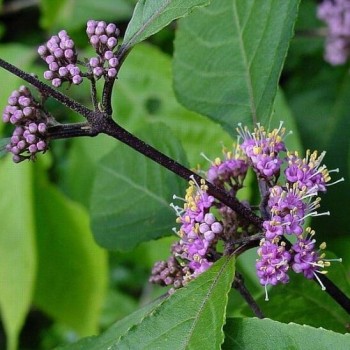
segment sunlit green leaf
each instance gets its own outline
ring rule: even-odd
[[[36,175],[36,212],[38,255],[38,274],[34,301],[37,306],[56,320],[68,325],[74,329],[81,335],[88,335],[96,332],[99,318],[105,294],[107,278],[107,268],[105,252],[97,246],[92,237],[87,212],[78,205],[65,197],[53,186],[48,183],[42,176]]]
[[[210,0],[154,0],[150,1],[144,0],[139,0],[135,7],[133,15],[126,30],[124,39],[123,48],[124,50],[128,50],[133,46],[159,31],[175,19],[186,16],[195,8],[209,4]]]
[[[199,10],[190,17],[180,20],[175,42],[174,62],[173,66],[175,89],[180,102],[190,109],[208,116],[214,120],[219,122],[232,134],[232,126],[240,122],[250,125],[257,121],[266,122],[270,115],[277,88],[279,78],[287,51],[298,9],[299,0],[289,0],[283,1],[267,0],[262,2],[258,0],[213,0],[210,6]]]
[[[141,310],[117,323],[101,336],[84,339],[75,345],[64,347],[64,350],[89,350],[108,349],[112,350],[133,349],[198,349],[209,350],[220,349],[224,339],[222,330],[225,323],[225,318],[227,299],[227,295],[231,287],[234,275],[234,258],[224,257],[187,286],[177,291],[169,297],[151,305],[145,311]]]
[[[33,207],[32,176],[32,167],[29,163],[17,165],[12,162],[9,156],[0,162],[0,211],[1,215],[0,248],[0,301],[1,317],[7,337],[7,350],[15,350],[17,346],[17,339],[31,304],[32,297],[36,273],[36,258],[35,227]]]

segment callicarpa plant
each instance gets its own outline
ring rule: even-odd
[[[5,158],[1,160],[1,188],[4,199],[3,231],[0,235],[0,273],[4,286],[0,287],[0,308],[7,349],[29,348],[86,349],[169,349],[350,348],[349,319],[350,308],[347,251],[349,239],[340,236],[344,229],[333,222],[331,210],[338,207],[333,194],[340,187],[339,198],[346,197],[345,162],[334,163],[338,142],[347,139],[348,131],[340,122],[350,112],[344,106],[350,87],[347,69],[337,110],[343,112],[326,123],[306,102],[308,80],[294,81],[289,70],[300,65],[297,57],[287,62],[296,44],[300,20],[306,14],[326,21],[330,28],[325,57],[332,65],[346,63],[348,53],[343,42],[348,21],[335,7],[347,9],[346,1],[302,2],[295,0],[278,1],[238,0],[138,0],[128,23],[120,17],[121,27],[109,19],[112,14],[89,11],[84,36],[71,29],[81,27],[68,23],[36,47],[36,64],[25,70],[4,51],[0,50],[2,73],[22,81],[15,89],[9,84],[9,94],[1,93],[4,104],[2,114]],[[172,81],[177,100],[188,109],[181,107],[172,94],[169,56],[144,42],[157,32],[175,35],[172,60]],[[322,69],[334,69],[323,61],[323,41],[313,54]],[[46,325],[38,337],[31,329],[33,313]],[[330,98],[324,96],[326,90],[311,95],[324,107]],[[294,118],[287,106],[288,95],[301,119]],[[191,160],[197,159],[199,165],[189,168],[186,153]],[[306,113],[320,118],[307,123]],[[22,203],[13,217],[14,201]],[[345,206],[335,211],[337,221]],[[28,328],[31,343],[24,337]],[[179,133],[180,144],[172,132]],[[58,105],[66,107],[64,114]],[[221,146],[222,156],[216,153]]]

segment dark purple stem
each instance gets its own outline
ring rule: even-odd
[[[232,285],[232,287],[236,289],[247,303],[248,305],[251,309],[255,316],[261,319],[265,318],[265,317],[262,311],[259,306],[254,299],[245,285],[243,277],[240,273],[236,272],[234,281]]]

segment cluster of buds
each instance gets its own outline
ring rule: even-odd
[[[51,37],[46,44],[39,46],[38,52],[42,59],[47,63],[49,70],[45,71],[44,78],[51,81],[53,87],[59,87],[64,82],[77,85],[81,83],[84,77],[92,78],[93,77],[97,79],[104,77],[107,79],[114,79],[117,75],[117,69],[119,62],[115,50],[118,44],[119,30],[115,24],[102,21],[88,20],[86,32],[90,43],[97,53],[97,57],[84,60],[84,62],[78,60],[78,56],[74,42],[69,36],[65,30],[60,31],[58,34]],[[87,68],[87,72],[83,73],[78,65]]]
[[[29,89],[22,85],[18,90],[13,91],[8,100],[8,104],[5,108],[2,116],[5,123],[9,123],[15,126],[12,136],[9,143],[6,147],[7,151],[13,154],[13,161],[17,163],[27,159],[35,160],[37,152],[44,152],[48,149],[48,145],[46,136],[48,121],[47,115],[45,113],[42,109],[40,104],[36,102]]]
[[[181,224],[180,229],[176,232],[181,239],[171,249],[171,258],[166,262],[158,262],[153,269],[150,281],[163,285],[173,285],[172,290],[180,287],[206,270],[225,252],[225,247],[237,248],[241,239],[257,235],[261,237],[256,265],[258,280],[267,290],[267,286],[289,282],[289,271],[301,273],[308,279],[317,278],[323,290],[324,288],[316,273],[325,273],[324,268],[330,264],[322,251],[325,247],[325,242],[316,250],[315,232],[309,227],[304,230],[305,218],[330,214],[316,212],[320,205],[319,192],[325,192],[330,180],[330,172],[322,163],[325,154],[307,151],[305,159],[300,157],[297,152],[288,152],[284,142],[285,130],[281,122],[280,127],[269,132],[258,124],[253,132],[239,125],[238,131],[240,144],[234,146],[232,152],[225,150],[223,159],[218,158],[212,161],[208,171],[204,173],[207,181],[223,189],[232,196],[236,196],[238,191],[243,187],[245,177],[250,167],[256,175],[262,197],[259,207],[263,226],[258,228],[240,217],[236,212],[207,194],[205,182],[198,185],[195,181],[191,181],[184,200],[185,204],[183,208],[172,205],[178,216],[177,222]],[[295,236],[293,244],[286,245],[284,237]]]
[[[96,78],[100,78],[102,76],[106,76],[110,78],[115,78],[117,74],[117,67],[119,63],[118,59],[114,51],[117,46],[120,32],[118,28],[112,23],[107,24],[106,22],[100,21],[88,20],[86,32],[88,36],[90,43],[94,48],[97,54],[97,57],[92,57],[89,61],[93,73]]]
[[[317,14],[319,19],[323,20],[326,24],[328,29],[327,34],[325,54],[325,60],[333,65],[340,65],[345,63],[349,59],[350,51],[350,4],[348,0],[324,0],[318,5]]]
[[[46,44],[39,46],[38,53],[43,60],[48,64],[49,70],[45,71],[44,78],[51,81],[53,86],[57,87],[61,86],[62,82],[66,81],[78,85],[83,81],[82,74],[77,64],[77,55],[74,42],[68,35],[66,31],[62,29],[58,34],[51,37]]]

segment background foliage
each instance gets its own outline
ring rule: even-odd
[[[7,156],[0,162],[0,303],[1,317],[0,348],[48,349],[67,344],[63,349],[191,348],[195,349],[232,348],[269,348],[267,333],[274,335],[274,346],[285,346],[286,337],[297,348],[326,348],[329,344],[338,349],[346,349],[350,336],[336,334],[348,332],[349,316],[313,282],[294,277],[289,285],[272,288],[268,304],[263,299],[263,289],[258,283],[254,270],[255,250],[250,250],[236,261],[227,258],[220,260],[213,268],[169,299],[154,299],[166,291],[146,283],[154,261],[167,258],[176,217],[168,205],[174,192],[181,196],[186,183],[107,136],[92,138],[53,141],[50,152],[33,164],[23,163],[15,166]],[[117,23],[130,46],[136,44],[123,65],[113,97],[114,117],[121,125],[185,165],[205,167],[207,162],[198,155],[203,152],[213,160],[221,151],[221,142],[230,145],[238,122],[252,125],[256,120],[275,127],[281,119],[294,132],[287,140],[288,147],[302,151],[308,148],[328,151],[325,161],[330,169],[339,167],[347,181],[331,188],[322,200],[322,207],[333,215],[313,221],[319,240],[326,239],[329,251],[343,258],[343,264],[330,268],[330,278],[350,296],[348,254],[350,247],[347,197],[349,193],[350,87],[349,65],[333,67],[323,61],[324,37],[304,35],[323,26],[315,17],[316,1],[308,0],[265,1],[251,0],[212,0],[209,6],[194,9],[192,14],[176,21],[171,20],[187,15],[191,6],[208,5],[208,1],[139,1],[132,22],[126,31],[136,0],[102,0],[97,7],[93,0],[41,1],[4,1],[0,15],[0,56],[24,70],[41,75],[44,69],[36,54],[36,46],[64,27],[86,55],[91,55],[85,34],[86,19],[94,18]],[[229,288],[236,268],[244,274],[247,285],[270,320],[253,320],[251,312],[237,293]],[[0,111],[6,106],[8,94],[22,83],[18,79],[1,69]],[[49,99],[47,108],[62,122],[81,120],[78,116]],[[63,91],[90,106],[88,84]],[[0,122],[0,132],[4,138],[10,133]],[[73,344],[81,337],[101,333],[100,337],[90,337]],[[150,19],[151,25],[144,30],[139,30]]]

